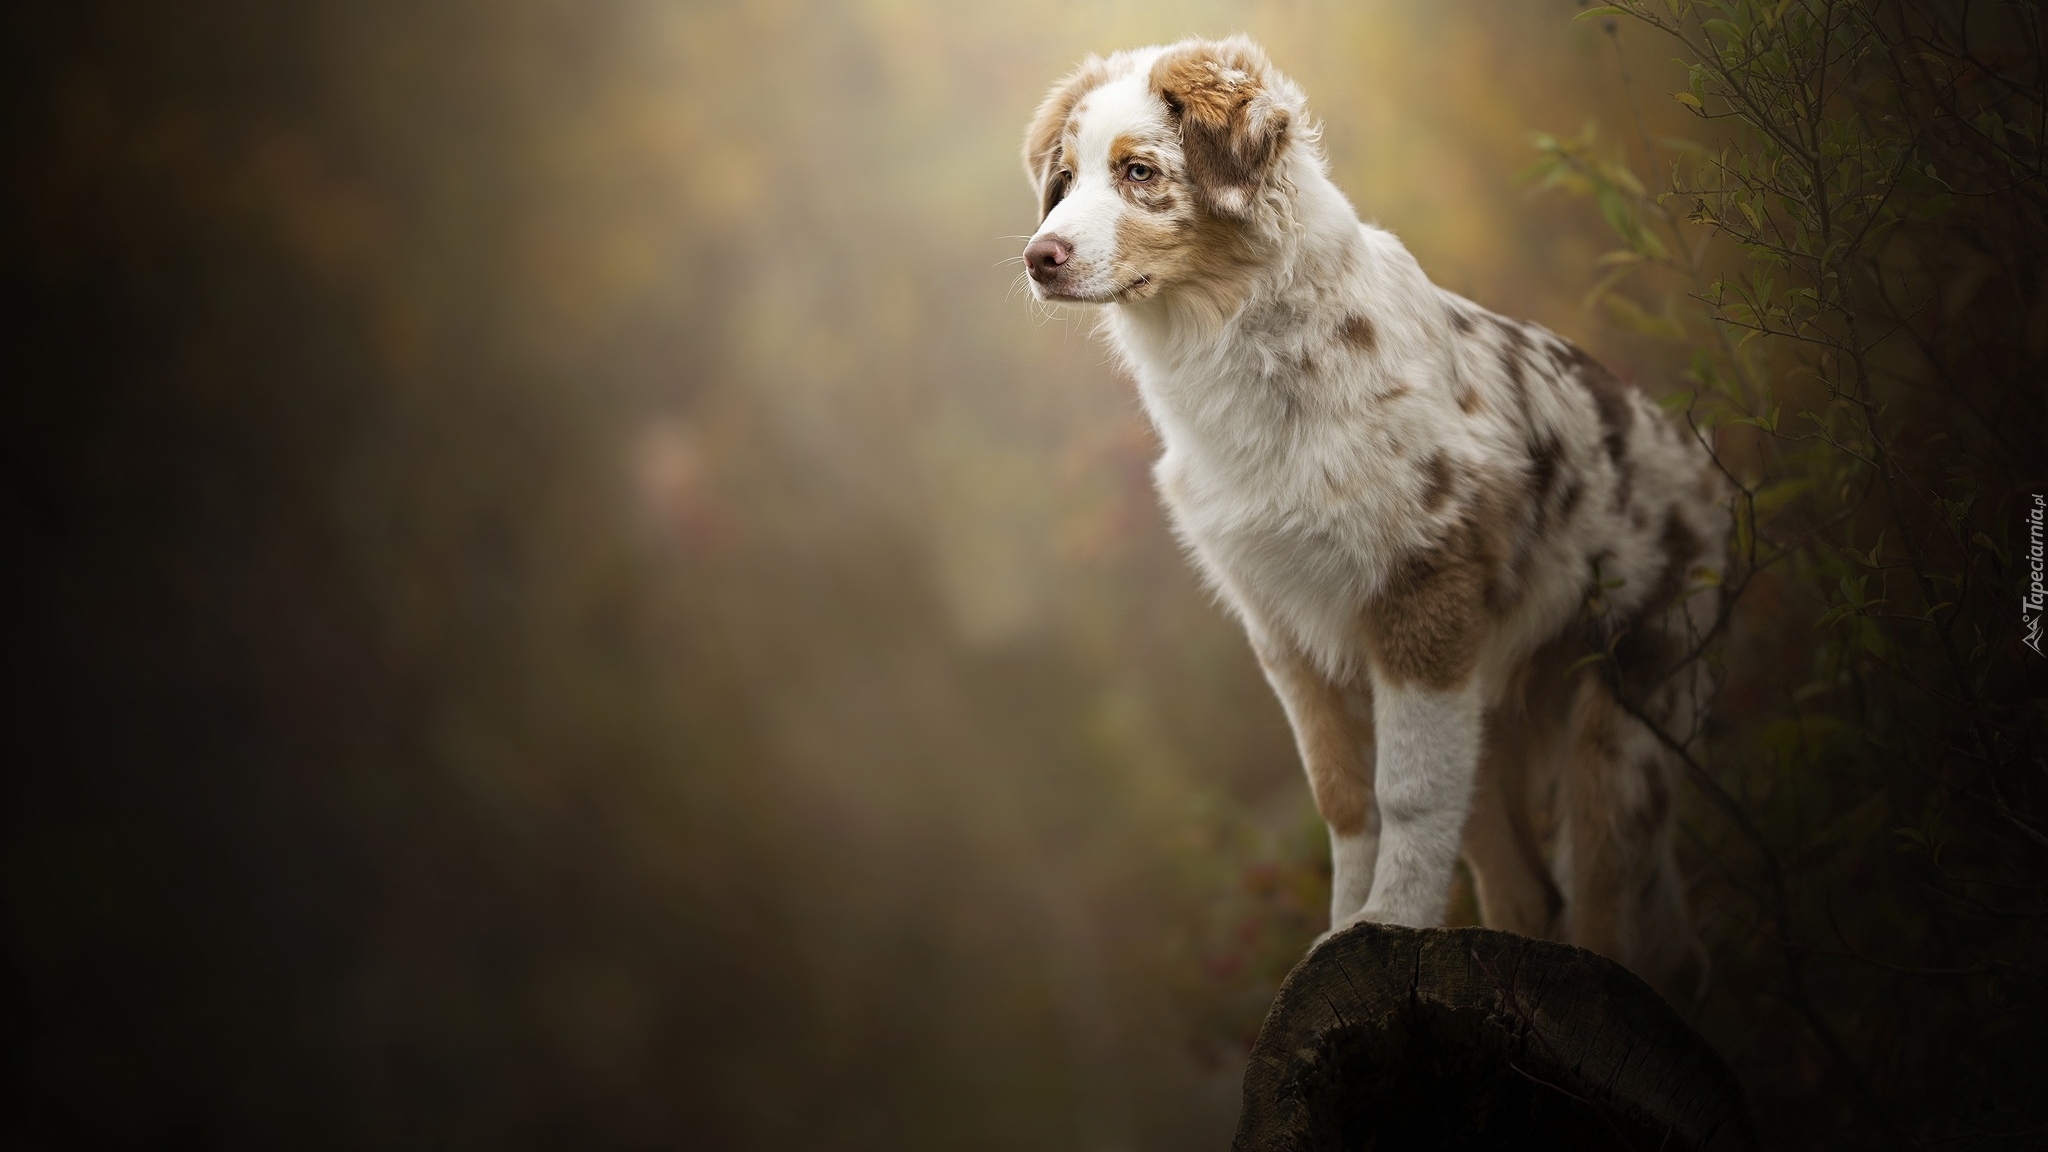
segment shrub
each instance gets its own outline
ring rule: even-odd
[[[2044,172],[2043,7],[2037,3],[1944,4],[1934,0],[1633,0],[1580,14],[1606,23],[1637,20],[1668,35],[1686,69],[1687,87],[1671,95],[1698,119],[1693,139],[1638,139],[1617,150],[1592,135],[1539,137],[1534,182],[1590,196],[1620,241],[1591,297],[1616,321],[1684,352],[1691,388],[1670,397],[1740,490],[1731,505],[1736,556],[1720,589],[1723,621],[1702,653],[1724,685],[1706,732],[1664,734],[1685,756],[1697,798],[1683,826],[1716,975],[1696,1016],[1744,1075],[1764,1123],[1789,1146],[2032,1147],[2048,1132],[2048,1067],[2039,1038],[2048,1020],[2048,794],[2038,581],[2048,347],[2048,183]]]

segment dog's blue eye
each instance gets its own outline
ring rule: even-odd
[[[1146,182],[1153,176],[1153,169],[1146,165],[1139,163],[1134,163],[1127,166],[1125,173],[1126,178],[1133,182]]]

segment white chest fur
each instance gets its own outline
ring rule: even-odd
[[[1430,502],[1431,462],[1476,461],[1481,452],[1451,402],[1438,318],[1389,304],[1401,294],[1375,290],[1378,279],[1410,279],[1384,258],[1392,238],[1352,223],[1360,243],[1338,250],[1351,274],[1314,292],[1279,293],[1253,304],[1220,331],[1191,333],[1167,307],[1119,309],[1108,327],[1137,378],[1141,396],[1166,448],[1154,475],[1177,530],[1211,583],[1254,632],[1275,630],[1334,676],[1357,668],[1358,611],[1383,585],[1393,565],[1439,536],[1450,507]]]

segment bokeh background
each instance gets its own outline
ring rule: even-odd
[[[1670,114],[1667,51],[1575,21],[1569,0],[960,3],[937,0],[321,0],[22,4],[3,14],[5,521],[10,733],[4,825],[9,1148],[1206,1149],[1228,1144],[1245,1047],[1278,978],[1322,924],[1322,842],[1284,726],[1237,632],[1188,575],[1149,492],[1150,433],[1084,313],[1035,310],[1007,264],[1035,223],[1016,147],[1037,98],[1083,54],[1196,34],[1252,33],[1311,95],[1338,183],[1450,289],[1555,327],[1655,390],[1673,368],[1583,304],[1610,238],[1592,208],[1518,184],[1535,130],[1624,129],[1623,55],[1653,120]]]

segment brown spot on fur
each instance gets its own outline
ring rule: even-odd
[[[1603,430],[1603,443],[1611,459],[1619,466],[1625,454],[1626,436],[1632,426],[1634,413],[1629,400],[1631,389],[1602,365],[1580,352],[1576,362],[1577,378],[1594,400]]]
[[[1471,556],[1454,542],[1408,557],[1368,609],[1368,641],[1377,672],[1392,681],[1448,689],[1464,681],[1476,661],[1484,596],[1484,575]]]
[[[1518,670],[1501,706],[1489,712],[1484,723],[1484,744],[1461,851],[1474,876],[1484,924],[1489,927],[1536,936],[1551,935],[1565,903],[1542,856],[1543,833],[1532,809],[1533,769],[1543,750],[1563,713],[1561,702],[1546,710],[1527,702],[1532,675],[1559,680],[1568,661],[1551,661],[1557,668],[1534,668],[1544,658],[1541,652]]]
[[[1422,498],[1425,511],[1436,512],[1451,495],[1453,488],[1453,475],[1450,463],[1441,451],[1430,456],[1424,463],[1425,482]]]
[[[1150,75],[1151,90],[1164,101],[1180,132],[1186,171],[1207,209],[1227,216],[1246,217],[1259,185],[1287,139],[1291,118],[1287,110],[1274,102],[1268,90],[1271,68],[1260,49],[1246,38],[1235,37],[1222,41],[1188,41],[1169,49],[1156,60]]]
[[[1455,329],[1462,334],[1468,334],[1472,332],[1475,326],[1474,322],[1471,316],[1461,309],[1453,308],[1450,312],[1450,320]]]
[[[1476,413],[1483,405],[1478,391],[1469,382],[1459,381],[1460,390],[1457,398],[1457,402],[1461,410],[1468,415]]]
[[[1581,484],[1575,480],[1567,484],[1558,501],[1557,510],[1557,515],[1560,521],[1568,519],[1576,507],[1583,493]]]
[[[1465,841],[1468,853],[1476,847],[1492,852],[1487,863],[1509,883],[1502,890],[1504,911],[1521,914],[1524,923],[1544,923],[1543,859],[1570,858],[1567,920],[1551,930],[1583,946],[1597,947],[1660,982],[1689,934],[1681,911],[1671,919],[1657,887],[1675,879],[1664,851],[1675,801],[1669,769],[1636,721],[1615,703],[1608,669],[1573,665],[1599,649],[1582,631],[1573,628],[1539,648],[1524,667],[1513,674],[1500,705],[1487,714],[1486,742]],[[1507,812],[1488,812],[1487,777],[1511,781],[1519,769],[1520,784],[1497,790]],[[1492,844],[1475,843],[1474,825],[1491,834]],[[1534,852],[1518,861],[1516,849]]]
[[[1620,683],[1650,687],[1660,682],[1666,669],[1678,654],[1677,643],[1655,615],[1638,614],[1623,624],[1617,637],[1606,647],[1613,659],[1612,672]]]
[[[1529,366],[1526,360],[1526,339],[1520,329],[1501,321],[1495,321],[1504,335],[1505,343],[1499,352],[1502,369],[1507,379],[1523,427],[1532,426],[1528,373]]]
[[[1540,528],[1544,508],[1551,489],[1556,481],[1562,456],[1562,446],[1554,436],[1545,436],[1529,448],[1530,464],[1529,482],[1533,498],[1538,509],[1537,522]]]
[[[1201,306],[1219,323],[1238,310],[1256,276],[1261,258],[1240,225],[1188,207],[1180,211],[1128,212],[1121,215],[1115,230],[1120,265],[1148,277],[1153,290],[1164,284],[1174,284],[1183,305]]]
[[[1654,584],[1622,625],[1622,637],[1613,646],[1616,668],[1624,683],[1648,685],[1661,679],[1681,654],[1682,638],[1675,634],[1668,612],[1685,588],[1690,570],[1703,550],[1703,542],[1675,509],[1668,509],[1659,542],[1664,562]]]
[[[1377,340],[1376,329],[1369,318],[1361,314],[1354,314],[1346,317],[1337,330],[1337,335],[1345,342],[1363,352],[1371,353],[1376,348]]]
[[[1569,353],[1577,379],[1594,400],[1603,432],[1603,445],[1618,474],[1613,505],[1618,509],[1626,506],[1632,486],[1632,468],[1627,455],[1627,438],[1634,421],[1634,412],[1631,400],[1632,387],[1618,379],[1614,374],[1575,346],[1570,346]]]
[[[1091,55],[1071,73],[1056,84],[1040,104],[1027,130],[1023,148],[1023,162],[1026,174],[1041,199],[1041,220],[1064,193],[1064,184],[1057,179],[1058,147],[1077,106],[1087,94],[1112,78],[1108,62]]]
[[[1041,193],[1040,212],[1040,222],[1044,221],[1055,207],[1064,199],[1071,185],[1071,177],[1065,172],[1054,171],[1049,172]]]
[[[1111,143],[1108,153],[1108,162],[1116,190],[1125,199],[1157,210],[1169,210],[1178,204],[1175,185],[1166,175],[1164,167],[1156,158],[1155,149],[1161,141],[1128,134],[1119,134]],[[1141,184],[1121,178],[1124,168],[1134,162],[1146,163],[1154,169],[1154,175]]]
[[[1351,495],[1350,486],[1327,464],[1320,469],[1324,483],[1326,495],[1333,501],[1342,501]]]
[[[1668,510],[1659,543],[1666,563],[1645,606],[1654,610],[1661,610],[1669,605],[1683,589],[1694,562],[1704,550],[1701,539],[1675,508]]]
[[[1577,704],[1577,714],[1573,717],[1579,750],[1590,754],[1599,761],[1608,762],[1615,760],[1620,750],[1619,730],[1619,708],[1608,691],[1595,680],[1589,679],[1581,690]]]
[[[1255,653],[1289,716],[1319,815],[1339,835],[1353,835],[1364,829],[1374,813],[1372,778],[1362,755],[1372,746],[1373,734],[1370,688],[1362,683],[1335,684],[1297,652],[1255,643]]]
[[[1441,543],[1412,554],[1399,564],[1364,614],[1366,642],[1377,672],[1395,682],[1419,683],[1431,688],[1450,688],[1465,680],[1476,660],[1487,608],[1504,599],[1495,581],[1505,521],[1504,504],[1482,496],[1471,501]],[[1481,483],[1481,493],[1498,492],[1500,485]]]
[[[1627,750],[1640,740],[1640,726],[1616,704],[1604,677],[1581,678],[1572,716],[1573,744],[1568,753],[1575,760],[1564,796],[1571,868],[1569,941],[1634,966],[1654,960],[1647,950],[1658,942],[1647,934],[1687,929],[1660,921],[1644,902],[1650,885],[1672,882],[1658,849],[1668,831],[1669,793],[1642,776],[1644,767],[1656,768],[1653,758]],[[1644,973],[1655,981],[1669,974],[1652,967]]]
[[[1563,447],[1555,437],[1547,435],[1529,447],[1530,465],[1527,481],[1529,496],[1529,510],[1525,527],[1518,543],[1511,570],[1518,579],[1525,575],[1537,541],[1542,538],[1550,516],[1550,495],[1557,482]],[[1566,492],[1570,499],[1576,500],[1575,489]]]
[[[1372,398],[1378,402],[1387,402],[1397,400],[1410,394],[1411,390],[1407,384],[1398,382]]]

